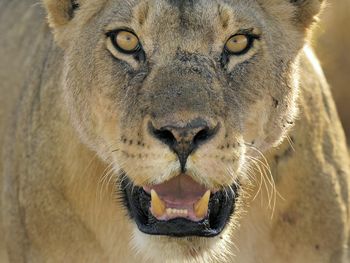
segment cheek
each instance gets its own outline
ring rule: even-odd
[[[245,142],[254,146],[264,152],[269,148],[278,145],[283,140],[284,136],[292,126],[297,111],[294,97],[292,93],[284,96],[270,96],[270,93],[257,102],[248,107],[243,118],[243,123],[244,123],[242,131]],[[278,98],[279,103],[277,106],[275,97]]]
[[[269,107],[267,107],[267,98],[265,97],[257,102],[249,106],[248,110],[246,110],[243,119],[243,138],[245,142],[254,144],[259,140],[266,138],[266,129],[268,129],[268,123],[271,116],[271,111]]]
[[[116,106],[116,103],[95,93],[98,92],[92,92],[92,95],[89,101],[88,105],[89,105],[87,110],[91,111],[92,120],[91,127],[94,131],[94,133],[100,137],[105,141],[107,141],[111,143],[116,142],[119,132],[118,128],[120,123],[119,111]]]

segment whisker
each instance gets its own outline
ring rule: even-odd
[[[277,196],[281,196],[276,188],[275,181],[271,171],[271,167],[270,167],[266,157],[264,155],[260,150],[250,144],[245,143],[245,146],[246,145],[257,152],[260,157],[264,160],[262,161],[257,158],[250,156],[249,157],[250,160],[254,163],[257,168],[258,166],[261,171],[262,178],[265,182],[265,177],[272,189],[272,193],[270,193],[267,189],[267,185],[265,186],[267,191],[269,202],[269,207],[271,207],[271,201],[272,203],[272,210],[271,217],[272,219],[275,209]],[[257,164],[261,164],[263,169],[261,170],[259,165]],[[267,171],[268,175],[266,173]],[[267,182],[263,183],[266,184],[266,183]]]
[[[289,135],[287,133],[286,138],[293,151],[295,152],[295,149],[293,145],[294,144],[293,141]]]

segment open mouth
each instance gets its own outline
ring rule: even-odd
[[[190,236],[212,237],[220,234],[228,222],[235,208],[235,202],[238,195],[238,187],[235,185],[229,188],[220,190],[214,190],[208,189],[196,182],[188,175],[182,174],[164,183],[156,185],[140,187],[133,185],[130,180],[124,179],[121,184],[123,191],[123,197],[130,215],[135,221],[140,231],[152,235],[162,235],[179,237]]]

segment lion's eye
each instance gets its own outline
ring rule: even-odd
[[[116,32],[112,34],[110,34],[111,39],[114,45],[119,51],[127,54],[131,54],[135,53],[139,51],[141,47],[140,42],[137,36],[133,33],[128,31],[122,30]]]
[[[242,54],[249,50],[250,47],[252,42],[249,36],[244,34],[238,34],[229,38],[225,45],[225,51],[229,53],[229,54],[236,55]]]

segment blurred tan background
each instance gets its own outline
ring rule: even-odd
[[[347,136],[348,144],[350,144],[350,0],[328,0],[328,5],[321,16],[321,22],[315,32],[313,42],[317,54],[320,60],[326,76],[331,86],[333,95],[337,105],[339,114],[341,118]]]

